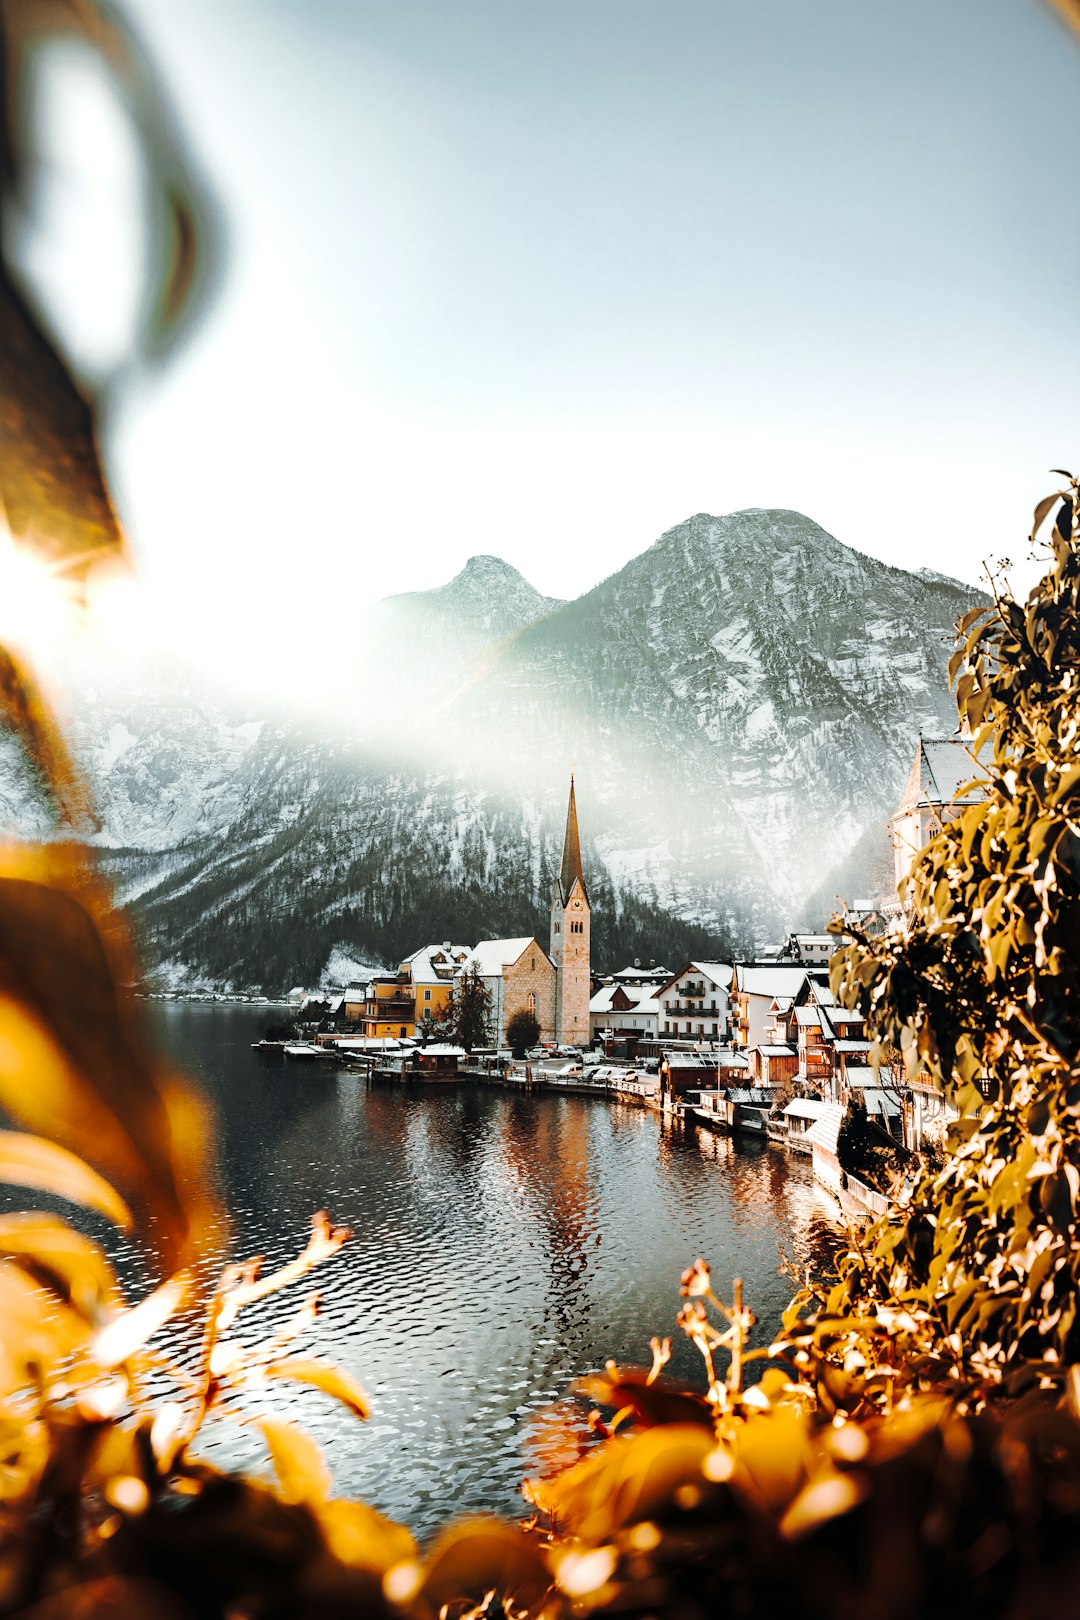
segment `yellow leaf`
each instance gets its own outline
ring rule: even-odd
[[[54,1295],[36,1284],[18,1267],[10,1262],[0,1262],[0,1319],[4,1326],[0,1338],[0,1401],[18,1389],[36,1381],[41,1375],[68,1363],[87,1347],[90,1331],[83,1319],[57,1301]]]
[[[0,1182],[46,1191],[102,1213],[123,1229],[131,1229],[131,1212],[115,1190],[77,1155],[42,1138],[24,1132],[0,1132]],[[4,1023],[0,1006],[0,1064],[4,1061]]]
[[[94,814],[89,786],[64,743],[60,731],[26,667],[15,658],[8,649],[0,647],[0,727],[18,738],[23,751],[48,795],[51,809],[57,821],[75,829],[97,830],[99,824]]]
[[[49,566],[79,577],[91,562],[110,553],[116,556],[122,547],[121,530],[106,486],[98,452],[92,408],[73,381],[70,371],[6,273],[0,272],[0,501],[10,533]]]
[[[790,1539],[797,1538],[815,1529],[824,1522],[848,1512],[862,1501],[867,1493],[867,1486],[862,1477],[854,1474],[829,1471],[808,1484],[789,1506],[780,1523],[781,1532]]]
[[[268,1377],[289,1379],[314,1387],[342,1403],[363,1420],[371,1414],[365,1391],[352,1376],[330,1363],[317,1358],[288,1357],[267,1366],[264,1371]]]
[[[717,1447],[712,1429],[694,1424],[670,1423],[611,1440],[553,1479],[528,1481],[524,1493],[543,1512],[554,1514],[569,1531],[587,1541],[604,1541],[618,1527],[655,1517],[670,1508],[682,1486],[699,1487],[709,1478],[704,1466]]]
[[[416,1544],[408,1529],[388,1519],[366,1504],[360,1502],[333,1500],[317,1506],[318,1519],[331,1551],[342,1562],[351,1566],[371,1570],[381,1575],[398,1566],[412,1562],[417,1554]]]
[[[514,1600],[514,1604],[528,1607],[541,1599],[552,1585],[550,1573],[536,1545],[518,1531],[492,1518],[478,1518],[461,1522],[439,1537],[428,1555],[420,1598],[431,1611],[438,1612],[443,1605],[466,1596],[479,1600],[492,1589]]]
[[[95,1322],[103,1306],[118,1303],[120,1298],[117,1282],[107,1259],[100,1247],[59,1217],[33,1212],[0,1217],[0,1251],[41,1277],[87,1319]]]
[[[313,1438],[293,1424],[270,1418],[258,1418],[253,1421],[263,1434],[280,1486],[282,1496],[289,1501],[323,1502],[328,1495],[331,1485],[331,1476],[321,1450]]]
[[[182,1272],[160,1285],[136,1306],[119,1314],[95,1335],[92,1348],[95,1359],[101,1367],[109,1368],[118,1366],[144,1345],[155,1332],[181,1307],[190,1290],[191,1278]]]
[[[0,846],[0,1093],[0,1104],[20,1125],[76,1153],[86,1154],[130,1206],[168,1273],[180,1270],[203,1252],[220,1227],[210,1189],[212,1167],[204,1111],[166,1069],[154,1051],[138,1004],[127,987],[138,977],[121,917],[111,909],[108,895],[76,853],[54,846],[36,850]]]

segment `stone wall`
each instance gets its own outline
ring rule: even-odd
[[[556,977],[555,968],[544,951],[537,943],[525,950],[516,964],[504,970],[503,981],[501,1041],[505,1044],[505,1033],[508,1022],[518,1010],[530,1010],[530,996],[535,996],[535,1015],[540,1025],[540,1040],[546,1042],[555,1041],[556,1013]]]

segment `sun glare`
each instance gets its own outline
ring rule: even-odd
[[[70,608],[63,585],[45,566],[19,550],[7,535],[0,535],[0,640],[10,642],[30,655],[47,656],[58,649],[70,617]]]

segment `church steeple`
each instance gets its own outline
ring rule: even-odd
[[[570,788],[560,876],[563,903],[567,900],[575,880],[579,881],[587,900],[587,892],[582,869],[574,780],[571,773]]]
[[[582,868],[574,779],[571,775],[570,790],[561,865],[553,884],[551,912],[551,958],[556,970],[556,1040],[584,1046],[589,1043],[589,1003],[591,991],[591,908]]]

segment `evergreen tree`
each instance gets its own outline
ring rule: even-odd
[[[535,1014],[525,1009],[521,1009],[514,1013],[508,1022],[506,1030],[506,1039],[514,1057],[520,1059],[528,1049],[536,1045],[540,1035],[540,1026]]]
[[[464,969],[455,979],[448,1002],[446,1017],[446,1027],[451,1039],[469,1052],[488,1041],[488,1026],[492,997],[475,963]]]

